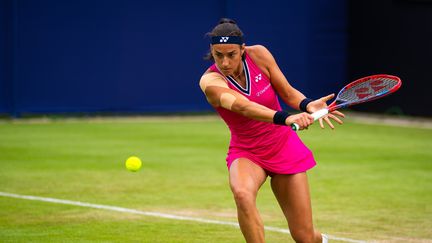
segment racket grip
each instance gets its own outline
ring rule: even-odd
[[[314,119],[314,121],[315,121],[324,116],[328,114],[329,112],[330,111],[326,108],[322,109],[311,114],[311,115]],[[291,127],[293,131],[298,131],[300,127],[298,124],[294,123],[293,124],[292,122]]]
[[[330,111],[326,108],[325,108],[323,109],[322,109],[311,114],[313,116],[314,120],[315,121],[324,116],[328,114],[329,112]]]
[[[292,122],[291,127],[293,131],[298,131],[300,128],[298,124],[294,123],[293,124]]]

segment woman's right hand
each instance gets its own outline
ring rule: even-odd
[[[293,123],[297,123],[295,124],[299,125],[299,130],[307,129],[314,121],[314,119],[309,113],[305,112],[297,114],[293,115],[290,115],[285,121],[285,122],[287,126],[291,126]]]

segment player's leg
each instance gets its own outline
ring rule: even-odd
[[[242,232],[245,238],[248,243],[263,242],[265,241],[264,234],[264,226],[256,206],[256,198],[258,190],[265,181],[267,176],[266,172],[260,167],[249,160],[244,158],[241,158],[236,160],[231,164],[229,174],[230,185],[236,204],[239,224]]]
[[[311,203],[308,182],[306,172],[290,175],[276,175],[271,178],[271,187],[277,199],[288,222],[288,225],[292,236],[296,242],[311,243],[313,242],[318,243],[322,243],[322,237],[320,233],[314,229],[313,225]]]

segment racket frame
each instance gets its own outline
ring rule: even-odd
[[[376,74],[378,75],[373,75],[361,78],[354,81],[348,84],[340,90],[334,101],[326,108],[317,111],[311,114],[315,121],[323,117],[332,111],[358,104],[367,102],[375,100],[391,94],[398,90],[401,87],[402,83],[400,78],[396,76],[384,74]],[[397,81],[397,84],[390,89],[386,89],[383,91],[376,94],[372,97],[365,97],[365,98],[350,102],[349,101],[343,102],[343,100],[339,99],[341,94],[347,89],[351,88],[356,85],[367,81],[371,79],[377,79],[379,78],[386,78],[391,79]],[[300,127],[298,124],[294,123],[290,125],[293,131],[298,131]]]

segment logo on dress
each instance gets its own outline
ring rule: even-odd
[[[221,37],[220,41],[218,42],[222,42],[226,43],[228,41],[229,37]]]
[[[260,91],[256,93],[256,97],[257,95],[258,97],[264,94],[271,86],[271,84],[269,84]]]
[[[261,80],[262,78],[262,74],[260,73],[259,75],[255,76],[255,82],[257,82]]]

